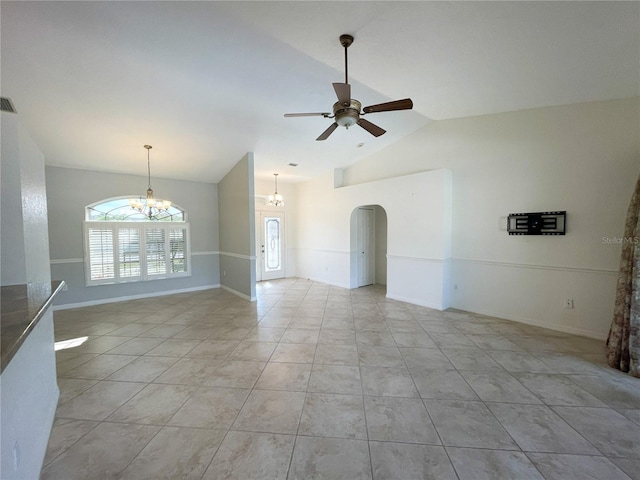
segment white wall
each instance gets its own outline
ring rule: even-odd
[[[350,284],[350,218],[354,208],[365,205],[380,205],[387,213],[387,295],[392,298],[440,309],[448,307],[448,285],[445,281],[449,274],[451,211],[451,185],[450,172],[443,170],[433,171],[333,189],[334,175],[330,173],[298,185],[297,202],[298,200],[296,244],[297,272],[298,276],[348,288]],[[414,206],[411,210],[406,209],[408,205]]]
[[[1,188],[2,200],[0,204],[0,231],[2,235],[0,245],[1,261],[0,284],[6,285],[26,284],[26,265],[22,207],[21,174],[20,153],[20,144],[19,139],[22,128],[16,115],[1,112],[1,157]]]
[[[56,379],[53,326],[53,313],[47,309],[0,375],[0,459],[0,479],[34,479],[39,477],[55,413],[59,392]],[[47,228],[47,208],[45,182],[44,156],[30,136],[20,123],[17,115],[2,113],[2,189],[1,193],[2,217],[1,243],[2,247],[2,285],[27,284],[27,295],[30,299],[35,291],[50,290],[49,243]],[[5,173],[11,173],[8,177],[10,188],[5,189]],[[13,252],[16,258],[10,258],[5,254]]]
[[[378,205],[374,205],[375,221],[375,284],[386,285],[387,283],[387,216],[385,210]]]
[[[450,168],[453,179],[452,303],[454,307],[600,338],[605,338],[611,321],[620,244],[603,242],[603,238],[622,237],[626,211],[640,167],[640,110],[638,98],[587,103],[435,122],[346,170],[343,179],[349,185],[436,168]],[[509,236],[504,227],[506,215],[513,212],[532,212],[567,209],[567,236],[533,237]],[[575,309],[566,311],[563,306],[565,297],[574,299]],[[407,213],[420,211],[418,206],[407,204]]]
[[[56,368],[54,346],[53,314],[50,308],[39,321],[4,370],[0,378],[0,401],[2,413],[0,420],[1,469],[0,476],[3,480],[22,480],[39,478],[55,414],[59,391],[56,380]]]

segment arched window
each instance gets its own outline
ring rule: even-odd
[[[86,207],[85,212],[85,220],[90,221],[158,221],[181,222],[186,221],[186,212],[177,205],[172,205],[166,210],[151,218],[151,219],[142,213],[130,206],[130,197],[117,197],[97,202]]]
[[[87,286],[164,279],[191,275],[189,225],[186,221],[187,215],[185,210],[175,204],[152,218],[139,212],[130,206],[128,197],[119,197],[100,201],[85,207],[84,237],[85,255],[85,277]]]

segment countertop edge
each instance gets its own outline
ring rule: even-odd
[[[65,284],[64,280],[51,281],[52,289],[51,293],[43,303],[13,345],[9,349],[7,352],[1,352],[2,357],[1,358],[0,373],[3,372],[15,355],[31,332],[45,313],[51,306],[55,297],[63,288]]]

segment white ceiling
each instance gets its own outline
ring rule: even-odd
[[[278,171],[282,182],[296,182],[332,168],[347,166],[426,125],[430,121],[571,103],[637,96],[640,88],[640,2],[269,2],[13,2],[1,1],[1,95],[12,98],[23,121],[43,151],[49,165],[146,175],[146,144],[154,145],[151,154],[152,176],[218,182],[247,151],[255,152],[256,178],[269,178]],[[332,121],[321,117],[283,118],[285,112],[329,112],[336,98],[330,83],[344,81],[343,50],[337,38],[343,33],[353,34],[356,40],[349,50],[349,71],[352,95],[366,105],[407,97],[414,99],[414,111],[379,113],[366,118],[389,131],[377,139],[360,128],[338,129],[325,143],[314,140]],[[301,163],[297,168],[288,167],[289,162]]]

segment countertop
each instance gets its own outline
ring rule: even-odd
[[[61,291],[64,285],[64,281],[54,281],[49,283],[2,286],[0,296],[0,309],[1,313],[0,324],[0,345],[1,367],[0,371],[4,370],[53,301],[54,297]]]

